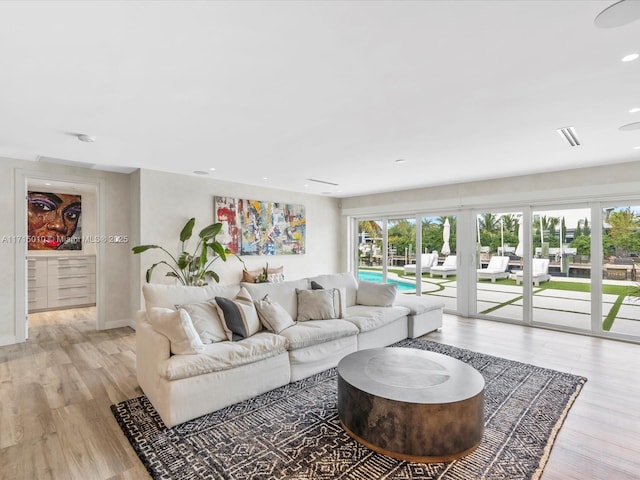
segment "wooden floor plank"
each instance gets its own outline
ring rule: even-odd
[[[150,478],[119,428],[109,409],[110,404],[141,395],[135,374],[135,332],[128,327],[99,332],[95,328],[95,308],[83,308],[30,315],[30,340],[24,344],[0,347],[0,477],[15,480],[50,479],[135,480]],[[496,322],[445,315],[443,328],[424,338],[489,354],[585,376],[588,381],[575,403],[559,433],[541,480],[640,479],[640,345]]]

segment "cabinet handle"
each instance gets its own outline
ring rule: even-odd
[[[60,286],[59,285],[58,290],[66,289],[79,288],[88,288],[88,286],[84,285],[74,285],[72,286]]]
[[[72,299],[81,298],[88,299],[88,296],[86,295],[75,295],[77,296],[72,296],[58,297],[58,300],[68,300]]]

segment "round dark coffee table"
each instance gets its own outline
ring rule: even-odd
[[[362,444],[377,452],[397,459],[420,462],[441,462],[456,459],[471,453],[481,442],[484,423],[484,379],[478,371],[463,362],[448,356],[418,349],[389,347],[363,350],[347,355],[338,363],[338,414],[343,427],[349,435]]]

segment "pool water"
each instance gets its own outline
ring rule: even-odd
[[[358,271],[358,277],[360,280],[379,283],[382,283],[382,274],[377,272],[369,271]],[[392,279],[387,279],[387,283],[392,283],[398,285],[398,290],[402,291],[415,290],[415,284]]]

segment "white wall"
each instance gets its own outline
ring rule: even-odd
[[[332,198],[215,180],[211,178],[179,175],[141,169],[139,182],[140,198],[140,244],[159,244],[173,253],[177,251],[180,230],[189,218],[196,217],[194,236],[204,227],[214,222],[214,196],[223,196],[305,205],[307,221],[306,238],[306,253],[301,255],[242,256],[248,269],[262,268],[267,261],[270,266],[284,265],[285,279],[296,279],[323,273],[340,272],[345,265],[342,261],[343,243],[339,235],[340,225],[340,213],[337,200]],[[221,276],[221,283],[235,283],[241,280],[242,263],[230,257],[226,263],[216,262],[213,269]],[[158,251],[148,251],[141,254],[139,276],[143,283],[146,270],[154,263],[164,258]],[[153,273],[152,282],[159,283],[168,281],[159,269]]]

